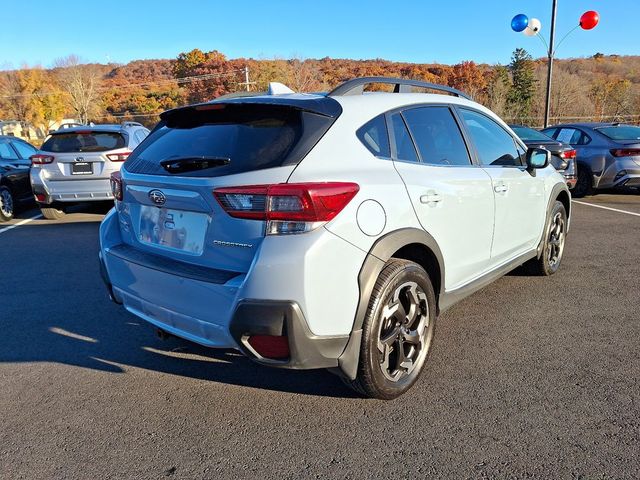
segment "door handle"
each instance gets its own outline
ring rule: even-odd
[[[421,196],[420,198],[420,202],[424,204],[438,203],[442,201],[442,197],[437,193],[433,191],[431,191],[426,194]]]
[[[497,183],[494,187],[494,191],[497,193],[505,193],[508,191],[508,187],[506,184],[502,183],[498,184]]]

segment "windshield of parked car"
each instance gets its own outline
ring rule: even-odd
[[[618,126],[610,126],[597,128],[596,130],[601,133],[613,140],[640,140],[640,127],[624,125]]]
[[[44,143],[41,148],[42,151],[63,153],[70,152],[97,152],[111,150],[125,147],[126,143],[124,138],[120,133],[114,132],[80,131],[75,132],[57,133],[51,135]]]
[[[554,140],[543,133],[528,127],[520,126],[511,126],[512,130],[517,134],[519,138],[526,142],[528,141],[532,141],[549,142]]]

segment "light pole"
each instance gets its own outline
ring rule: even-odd
[[[551,84],[553,71],[554,49],[553,51],[555,33],[557,6],[557,0],[552,0],[552,10],[550,34],[550,39],[548,49],[548,69],[546,91],[546,97],[544,121],[544,128],[548,127],[548,121],[550,112],[551,90]]]
[[[551,23],[549,43],[540,35],[541,23],[538,19],[534,18],[529,19],[525,14],[519,14],[514,16],[511,22],[511,29],[516,32],[521,32],[528,36],[537,36],[543,43],[547,52],[548,62],[548,67],[546,87],[546,96],[544,122],[544,128],[548,126],[550,112],[551,92],[553,69],[553,62],[557,48],[559,47],[570,34],[578,28],[585,30],[592,30],[599,22],[599,14],[595,11],[588,11],[582,14],[578,24],[572,29],[555,46],[555,33],[557,10],[557,0],[552,0],[552,8]]]

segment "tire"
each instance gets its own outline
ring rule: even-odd
[[[578,167],[578,176],[577,181],[575,187],[571,190],[572,197],[576,198],[580,198],[589,195],[593,194],[593,185],[592,187],[593,178],[592,174],[589,168],[580,164]]]
[[[426,271],[416,263],[405,260],[392,258],[384,267],[377,280],[372,293],[364,323],[357,376],[354,381],[345,380],[349,386],[364,396],[387,400],[397,398],[413,386],[422,372],[429,354],[435,329],[436,315],[436,301],[432,284]]]
[[[50,220],[57,220],[62,219],[65,215],[65,214],[64,210],[54,208],[46,207],[41,207],[41,212],[44,218]]]
[[[11,220],[14,216],[15,202],[11,191],[8,187],[4,186],[0,186],[0,222],[5,222]]]
[[[535,258],[531,260],[524,265],[527,274],[539,276],[547,276],[555,274],[559,268],[563,254],[566,240],[567,216],[565,206],[557,199],[547,219],[544,237],[544,242],[540,258]]]

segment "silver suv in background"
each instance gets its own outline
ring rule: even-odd
[[[83,126],[61,129],[50,134],[38,152],[31,157],[30,179],[35,199],[41,209],[43,216],[48,219],[58,219],[64,216],[66,208],[73,204],[91,201],[108,201],[113,200],[110,183],[110,176],[113,172],[118,171],[131,152],[149,134],[149,130],[140,123],[126,122],[121,125],[99,125]]]

